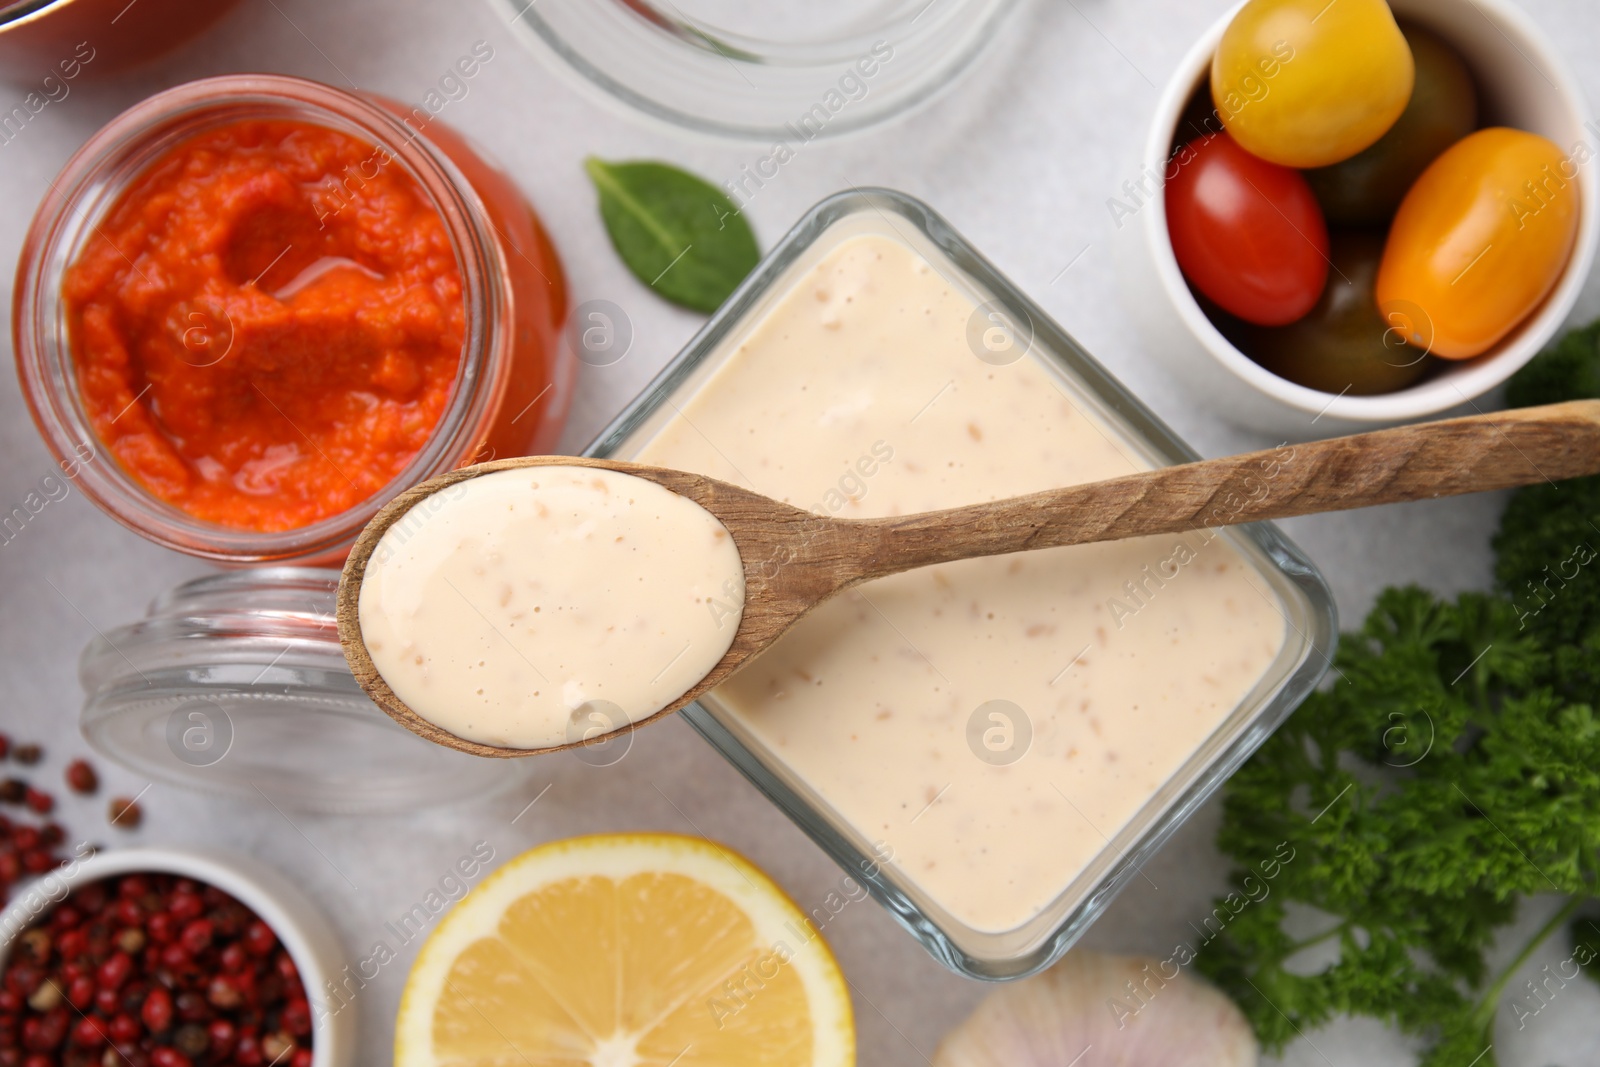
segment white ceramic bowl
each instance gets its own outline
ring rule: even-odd
[[[302,891],[281,874],[254,859],[173,848],[134,848],[109,851],[70,861],[67,865],[26,885],[0,913],[0,968],[18,935],[51,910],[76,887],[130,873],[157,872],[187,877],[219,888],[250,908],[273,929],[299,970],[304,987],[315,1005],[326,981],[338,974],[345,965],[337,933],[324,915]],[[313,1035],[313,1067],[347,1067],[353,1060],[356,1037],[356,1002],[352,1001],[343,1010],[320,1019]]]
[[[1192,393],[1233,423],[1296,440],[1398,424],[1460,407],[1500,385],[1551,340],[1571,310],[1592,265],[1600,232],[1600,122],[1585,126],[1587,105],[1569,69],[1537,27],[1511,0],[1389,0],[1396,15],[1434,30],[1461,53],[1476,79],[1480,97],[1480,124],[1523,128],[1550,138],[1568,154],[1581,142],[1595,156],[1579,167],[1580,218],[1577,242],[1560,280],[1539,308],[1487,354],[1449,367],[1410,388],[1378,396],[1338,396],[1300,386],[1270,373],[1230,344],[1202,311],[1183,280],[1168,238],[1164,201],[1159,189],[1119,224],[1116,243],[1119,274],[1124,293],[1153,353]],[[1192,94],[1208,77],[1211,59],[1236,6],[1194,44],[1163,91],[1144,148],[1140,178],[1164,174],[1177,125]]]

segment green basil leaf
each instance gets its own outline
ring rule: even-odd
[[[590,156],[584,167],[598,190],[601,216],[614,246],[631,272],[665,299],[704,312],[714,311],[750,272],[761,256],[752,229],[729,198],[713,185],[678,168],[658,162],[640,161],[609,163]]]

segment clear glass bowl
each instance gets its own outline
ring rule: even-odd
[[[1060,957],[1184,820],[1250,755],[1316,685],[1328,667],[1337,638],[1336,612],[1329,590],[1313,565],[1274,526],[1258,524],[1231,528],[1221,534],[1278,599],[1286,621],[1284,646],[1257,684],[1056,898],[1021,926],[1000,932],[977,929],[951,915],[876,849],[871,835],[849,822],[774,751],[761,745],[713,695],[682,711],[690,723],[897,918],[935,957],[960,974],[983,979],[1010,979],[1034,973]],[[736,351],[748,332],[816,260],[809,252],[840,233],[878,233],[910,245],[949,283],[970,295],[975,305],[1032,328],[1027,354],[1074,391],[1102,426],[1114,427],[1151,467],[1187,462],[1198,457],[1048,316],[925,205],[898,192],[873,189],[835,195],[812,209],[776,247],[687,347],[590,447],[587,455],[632,459]],[[973,878],[1000,877],[1004,872],[974,869]],[[816,448],[830,448],[819,427]]]
[[[99,635],[82,653],[78,670],[86,696],[80,724],[85,740],[99,753],[153,779],[295,809],[325,812],[402,812],[494,792],[526,777],[516,761],[485,761],[424,741],[396,724],[367,697],[350,672],[340,647],[335,614],[338,571],[283,567],[246,570],[188,581],[153,601],[143,619]]]
[[[923,102],[951,84],[994,35],[996,25],[1017,0],[832,0],[800,6],[727,0],[489,0],[529,46],[636,110],[679,126],[720,135],[779,140],[793,149],[814,137],[870,126]]]

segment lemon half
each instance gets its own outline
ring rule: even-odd
[[[402,995],[396,1028],[395,1067],[854,1067],[853,1015],[845,982],[825,942],[795,904],[764,874],[739,854],[704,839],[668,834],[609,834],[575,838],[540,846],[508,862],[449,912],[422,947]]]

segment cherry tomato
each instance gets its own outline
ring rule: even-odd
[[[1169,234],[1179,267],[1190,283],[1227,311],[1258,325],[1283,325],[1294,321],[1310,310],[1322,292],[1328,269],[1328,234],[1322,214],[1304,177],[1292,169],[1266,162],[1241,149],[1226,133],[1205,136],[1179,150],[1172,162],[1164,194]]]
[[[1299,321],[1283,327],[1223,326],[1223,331],[1235,345],[1273,373],[1298,384],[1328,393],[1364,396],[1391,392],[1406,387],[1424,376],[1435,363],[1424,351],[1411,346],[1381,317],[1373,291],[1384,247],[1384,236],[1373,231],[1333,231],[1330,237],[1331,270],[1325,288],[1315,307]]]
[[[1299,168],[1322,167],[1345,160],[1376,142],[1400,117],[1413,91],[1414,67],[1411,52],[1385,0],[1248,0],[1225,30],[1211,67],[1212,94],[1226,128],[1246,150],[1272,162]]]
[[[1446,151],[1428,167],[1406,195],[1390,229],[1375,291],[1381,312],[1410,340],[1447,359],[1466,359],[1483,353],[1511,331],[1554,287],[1574,246],[1579,218],[1577,167],[1548,139],[1526,131],[1495,127],[1473,133]]]
[[[1413,25],[1401,25],[1415,62],[1415,88],[1401,117],[1379,141],[1353,157],[1335,165],[1306,172],[1330,225],[1377,225],[1387,223],[1418,176],[1444,150],[1477,128],[1477,94],[1472,76],[1457,51],[1432,32]]]

